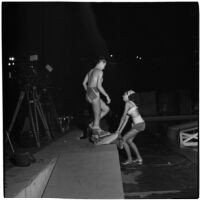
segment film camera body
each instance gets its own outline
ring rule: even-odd
[[[39,59],[38,55],[31,55],[27,57],[18,57],[20,58],[12,57],[14,56],[8,58],[9,76],[10,79],[15,79],[21,85],[23,85],[30,84],[30,85],[44,88],[48,86],[50,83],[49,72],[53,72],[53,68],[48,64],[44,66],[46,67],[42,67],[43,65]]]

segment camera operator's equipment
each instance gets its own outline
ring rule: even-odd
[[[30,61],[38,61],[38,55],[30,55]]]
[[[49,65],[42,67],[41,63],[39,63],[38,55],[31,55],[27,57],[14,58],[13,56],[8,58],[9,77],[16,81],[20,86],[22,88],[20,93],[16,107],[10,124],[8,130],[6,130],[6,143],[8,140],[12,153],[11,159],[15,165],[22,166],[29,166],[30,162],[34,162],[34,159],[28,152],[24,153],[17,153],[11,141],[10,136],[18,114],[21,106],[25,97],[25,104],[28,104],[24,107],[28,111],[24,122],[24,126],[22,130],[19,135],[20,143],[24,146],[37,145],[35,146],[40,147],[44,138],[47,142],[53,139],[50,130],[51,122],[47,120],[47,116],[45,115],[44,108],[47,102],[41,103],[41,91],[49,86],[50,82],[49,75],[54,69]],[[57,116],[56,109],[52,106],[54,110],[52,112],[54,116]],[[57,119],[58,122],[58,116]]]
[[[32,163],[36,162],[36,160],[32,154],[29,153],[31,152],[15,152],[11,157],[10,159],[13,164],[17,166],[25,167],[30,165]]]
[[[34,111],[35,119],[36,127],[36,131],[38,134],[37,133],[38,139],[39,142],[39,129],[38,118],[38,114],[42,121],[43,125],[45,129],[46,135],[47,133],[48,139],[50,139],[51,141],[52,138],[49,128],[46,118],[44,114],[44,113],[41,103],[39,99],[39,95],[38,95],[36,87],[33,87],[33,95]]]
[[[60,123],[59,118],[57,113],[56,108],[54,104],[53,100],[48,90],[46,88],[42,90],[41,97],[41,103],[43,103],[44,112],[51,131],[53,133],[57,131],[59,129],[60,132],[62,132],[62,127]]]
[[[6,135],[9,142],[10,148],[11,146],[12,154],[10,157],[10,159],[13,163],[14,164],[18,166],[29,166],[31,163],[36,161],[34,157],[28,152],[23,152],[25,153],[20,152],[16,152],[10,138],[8,131],[6,131]]]
[[[7,133],[8,136],[10,136],[11,132],[15,122],[16,118],[25,95],[26,95],[28,105],[29,115],[29,119],[31,123],[32,129],[32,131],[34,135],[37,146],[40,147],[40,139],[39,135],[40,131],[39,129],[38,118],[40,118],[42,123],[45,130],[46,135],[50,141],[52,139],[46,119],[44,114],[43,109],[39,100],[39,97],[37,93],[37,88],[35,87],[31,87],[30,85],[26,85],[19,95],[19,99],[13,116],[8,130]]]
[[[50,79],[49,76],[52,71],[53,71],[53,67],[51,67],[48,63],[46,66],[42,67],[42,65],[40,61],[39,60],[38,55],[31,55],[28,57],[21,57],[17,59],[18,58],[13,57],[9,57],[8,61],[9,73],[9,78],[15,79],[21,86],[28,84],[42,88],[44,88],[48,87],[50,83]]]
[[[6,130],[6,132],[7,138],[9,142],[12,152],[12,155],[10,155],[10,159],[13,164],[19,166],[25,167],[30,165],[30,164],[35,162],[37,160],[28,152],[16,152],[10,139],[9,134]]]
[[[58,118],[59,119],[59,123],[61,127],[61,131],[64,133],[65,133],[69,130],[72,119],[73,121],[73,116],[72,116],[63,115]]]
[[[9,77],[11,80],[12,76],[13,68],[14,68],[15,64],[15,57],[9,57],[8,60],[8,65],[10,68],[9,73]]]
[[[14,66],[15,64],[15,57],[9,57],[8,66]]]
[[[54,71],[53,70],[53,68],[49,65],[48,64],[44,67],[50,72]]]

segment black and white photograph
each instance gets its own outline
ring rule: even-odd
[[[71,199],[199,199],[199,142],[198,137],[199,125],[199,1],[124,1],[11,1],[1,1],[2,41],[2,134],[3,164],[2,193],[4,198],[48,198]]]

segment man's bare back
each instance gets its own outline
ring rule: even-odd
[[[102,73],[102,71],[98,69],[94,69],[96,68],[93,69],[88,72],[88,87],[98,87],[98,80],[100,77]],[[102,83],[102,80],[101,81]]]

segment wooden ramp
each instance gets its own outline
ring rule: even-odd
[[[100,146],[97,146],[93,148],[86,148],[88,147],[77,149],[73,152],[67,152],[60,154],[54,169],[44,192],[42,196],[44,198],[62,198],[85,199],[122,199],[124,198],[121,174],[118,153],[116,145],[104,145]]]

